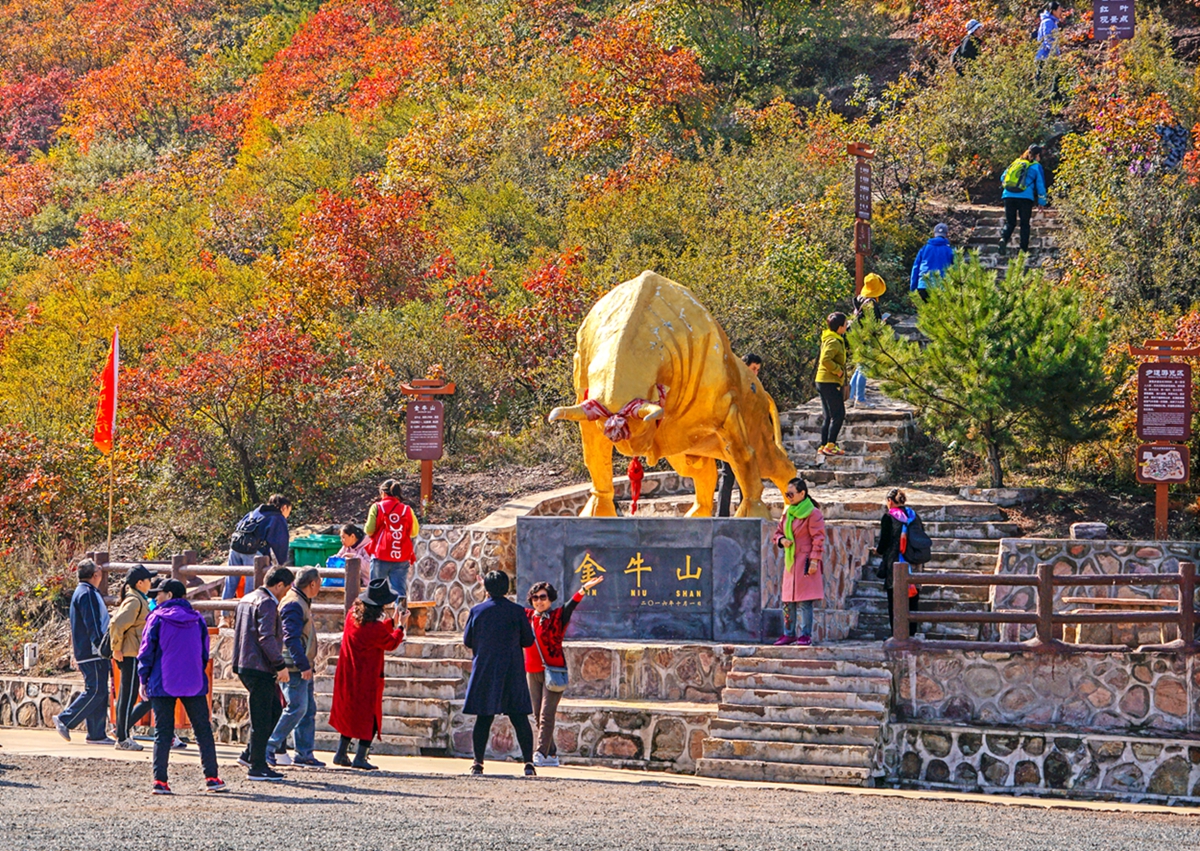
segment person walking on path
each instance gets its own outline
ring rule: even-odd
[[[717,461],[719,474],[716,517],[729,517],[731,513],[732,492],[736,481],[731,465],[721,459]],[[754,353],[748,353],[741,358],[754,377],[759,377],[763,362],[762,358]],[[751,390],[757,392],[753,384]]]
[[[395,606],[397,597],[385,577],[373,580],[355,602],[346,618],[335,674],[334,691],[329,724],[342,735],[333,761],[335,765],[371,771],[377,767],[367,762],[371,742],[381,733],[385,654],[395,650],[402,643],[409,612]],[[353,762],[349,759],[348,751],[353,738],[359,742]]]
[[[489,599],[471,608],[463,639],[464,644],[473,651],[474,658],[462,713],[476,716],[473,732],[474,762],[471,769],[471,775],[482,775],[485,754],[495,716],[501,714],[507,715],[514,729],[520,749],[526,776],[536,776],[536,770],[532,762],[533,736],[528,717],[533,711],[528,684],[524,676],[523,649],[534,645],[534,633],[524,608],[506,598],[510,585],[508,574],[491,570],[483,580]]]
[[[1063,8],[1059,2],[1049,2],[1040,14],[1036,38],[1038,45],[1035,57],[1039,64],[1040,75],[1040,63],[1052,57],[1058,57],[1061,53],[1061,48],[1058,31],[1061,27],[1063,21],[1071,14],[1072,10]]]
[[[843,386],[846,380],[845,371],[847,356],[847,349],[844,336],[847,329],[847,319],[844,313],[834,312],[827,317],[827,328],[822,332],[816,382],[824,414],[821,432],[821,444],[817,450],[817,454],[830,456],[846,454],[836,444],[845,416],[845,402],[843,394]]]
[[[810,646],[812,642],[813,602],[825,598],[822,567],[826,534],[824,517],[817,504],[809,495],[807,486],[802,478],[794,478],[788,484],[784,494],[787,505],[773,536],[776,545],[784,550],[785,565],[781,593],[783,604],[784,634],[775,642],[776,646],[790,645]]]
[[[101,645],[109,630],[110,617],[99,587],[103,579],[103,574],[92,559],[83,559],[77,566],[78,584],[70,601],[69,616],[73,656],[84,679],[84,689],[64,711],[52,719],[58,732],[65,740],[70,741],[70,731],[81,723],[87,722],[87,744],[114,745],[114,741],[107,736],[106,724],[109,692],[110,661],[101,654]]]
[[[1044,171],[1040,161],[1043,150],[1042,146],[1034,144],[1028,147],[1025,152],[1008,167],[1002,176],[1003,195],[1006,222],[1000,236],[999,245],[1001,256],[1007,252],[1010,238],[1020,219],[1019,248],[1023,253],[1029,250],[1030,222],[1034,205],[1047,206],[1046,188]]]
[[[172,579],[162,583],[161,590],[165,598],[148,617],[136,657],[139,675],[154,712],[155,732],[153,755],[154,795],[172,795],[168,780],[169,757],[175,738],[174,721],[177,702],[183,704],[198,745],[207,792],[223,792],[228,788],[219,776],[217,758],[208,702],[208,679],[206,670],[209,657],[209,635],[206,622],[186,598],[186,587],[178,580]]]
[[[233,652],[233,669],[247,690],[251,728],[250,741],[238,762],[249,766],[248,780],[257,781],[277,781],[285,776],[273,770],[266,761],[267,743],[282,713],[277,684],[288,682],[287,666],[283,656],[282,632],[277,605],[295,579],[293,572],[285,567],[276,567],[265,576],[264,585],[241,598],[237,606]]]
[[[270,557],[277,566],[288,563],[290,536],[288,522],[291,512],[291,501],[281,494],[272,494],[266,502],[259,505],[243,517],[232,534],[228,559],[228,566],[253,566],[255,558],[260,555]],[[254,576],[241,577],[231,576],[226,578],[222,599],[232,599],[237,598],[239,581],[244,579],[243,594],[247,594],[254,590]],[[228,626],[226,619],[222,618],[221,626]]]
[[[945,223],[938,223],[933,230],[933,235],[919,251],[912,267],[910,278],[910,292],[916,292],[924,301],[928,301],[930,286],[936,287],[946,269],[953,265],[955,258],[955,251],[948,241],[949,229]]]
[[[326,765],[314,756],[316,706],[312,663],[317,647],[317,633],[311,610],[312,602],[320,592],[321,580],[318,570],[310,567],[301,571],[292,586],[282,598],[279,609],[279,616],[282,627],[283,647],[282,651],[289,678],[283,685],[286,705],[268,741],[266,759],[270,767],[288,764],[322,769]],[[296,757],[289,757],[283,751],[288,735],[294,732]]]
[[[534,645],[524,649],[526,677],[533,707],[533,714],[536,727],[536,751],[533,758],[534,766],[559,766],[554,735],[557,708],[564,691],[552,689],[547,681],[547,667],[567,668],[563,648],[565,631],[575,609],[589,591],[603,582],[604,576],[598,576],[585,583],[563,607],[551,608],[557,597],[557,591],[551,584],[544,582],[534,583],[527,596],[531,607],[524,609],[534,633]]]
[[[906,507],[907,496],[902,490],[893,489],[887,494],[884,514],[881,518],[879,540],[875,552],[882,560],[877,576],[884,581],[886,591],[890,634],[894,634],[894,584],[893,565],[902,559],[902,549],[906,550],[907,528],[921,529],[919,519],[911,508]],[[911,584],[907,590],[910,612],[919,611],[919,588]],[[916,633],[916,620],[910,620],[909,629],[910,637]]]
[[[116,750],[142,751],[143,747],[132,739],[131,732],[134,723],[151,709],[148,701],[135,703],[139,692],[139,678],[137,668],[137,658],[146,621],[150,611],[150,602],[147,596],[155,574],[142,565],[137,563],[128,573],[122,586],[119,604],[110,621],[109,633],[113,662],[118,666],[119,682],[116,709]]]
[[[389,479],[381,484],[379,490],[380,500],[371,506],[364,530],[371,539],[367,547],[372,556],[370,575],[371,579],[386,578],[398,598],[397,607],[406,610],[407,587],[407,577],[413,558],[413,540],[419,533],[419,523],[412,509],[400,499],[401,487],[399,482]]]
[[[886,290],[886,286],[881,276],[872,272],[864,278],[862,291],[854,299],[854,315],[851,324],[867,313],[871,313],[877,318],[882,318],[878,308],[878,302]],[[850,380],[850,407],[861,407],[872,408],[876,407],[874,403],[869,403],[866,398],[867,377],[863,363],[858,363]]]
[[[966,25],[966,35],[951,55],[951,61],[956,72],[961,77],[967,62],[976,59],[979,54],[979,42],[981,37],[977,35],[984,25],[976,19],[971,19]]]

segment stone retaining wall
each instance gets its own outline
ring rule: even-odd
[[[1032,729],[1060,727],[1104,733],[1182,734],[1200,732],[1200,687],[1200,671],[1195,658],[1168,653],[1083,653],[1064,655],[1010,653],[924,651],[899,654],[891,660],[896,681],[896,716],[899,721],[942,722],[987,726],[1002,725]]]
[[[1037,563],[1052,564],[1055,576],[1177,573],[1179,561],[1186,560],[1200,563],[1200,542],[1176,542],[1051,539],[1002,539],[997,572],[1005,574],[1035,575]],[[1056,611],[1066,611],[1074,606],[1062,603],[1062,597],[1099,597],[1112,596],[1175,600],[1178,590],[1173,586],[1149,585],[1115,587],[1093,586],[1059,586],[1054,589]],[[1083,643],[1114,643],[1132,646],[1160,642],[1159,625],[1101,625],[1107,634],[1101,635],[1093,628],[1081,637]],[[1035,586],[992,586],[989,602],[993,611],[1035,611],[1037,594]],[[1006,625],[1004,640],[1026,640],[1034,636],[1033,625]],[[1170,627],[1169,641],[1176,637],[1174,627]],[[994,630],[988,638],[995,639],[1001,636]]]
[[[682,701],[716,704],[725,685],[725,678],[732,666],[733,646],[623,643],[588,641],[565,642],[564,649],[571,680],[565,696],[572,699]],[[577,616],[587,616],[582,608]]]
[[[907,787],[1007,793],[1161,803],[1200,803],[1200,748],[1195,740],[1165,739],[1141,739],[1127,736],[1081,735],[1066,731],[1042,734],[995,728],[968,728],[934,725],[896,724],[887,729],[882,755],[887,780]]]
[[[59,713],[83,689],[82,676],[71,678],[14,677],[0,677],[0,727],[53,728],[51,717]]]

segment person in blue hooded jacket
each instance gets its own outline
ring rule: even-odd
[[[913,265],[910,278],[910,292],[917,292],[924,301],[929,299],[928,289],[931,283],[935,285],[944,271],[954,263],[956,253],[948,240],[948,227],[944,222],[934,226],[933,235],[918,253]]]
[[[1058,57],[1061,52],[1058,35],[1063,20],[1070,15],[1072,10],[1062,8],[1058,2],[1049,2],[1040,15],[1037,33],[1038,50],[1035,55],[1036,61],[1041,62],[1053,56]]]
[[[1040,161],[1043,150],[1042,146],[1034,144],[1028,147],[1025,152],[1007,168],[1001,179],[1004,189],[1002,195],[1004,201],[1006,222],[1000,236],[999,245],[1002,255],[1006,251],[1019,217],[1020,223],[1019,246],[1021,252],[1028,251],[1030,235],[1030,221],[1035,203],[1043,207],[1047,205],[1045,175]]]

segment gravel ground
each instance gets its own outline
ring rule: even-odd
[[[1039,808],[836,793],[811,793],[748,787],[692,787],[666,784],[495,777],[474,778],[387,773],[364,775],[347,771],[289,772],[294,779],[282,784],[248,784],[236,766],[221,767],[233,790],[222,796],[199,792],[200,768],[183,763],[172,774],[175,797],[150,797],[147,765],[105,760],[13,756],[0,753],[0,848],[27,851],[46,849],[211,851],[335,849],[614,849],[870,849],[962,850],[1189,848],[1200,842],[1200,820],[1190,816]]]

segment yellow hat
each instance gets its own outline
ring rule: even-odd
[[[870,273],[864,278],[861,296],[867,298],[878,298],[885,292],[886,286],[884,281],[878,274]]]

